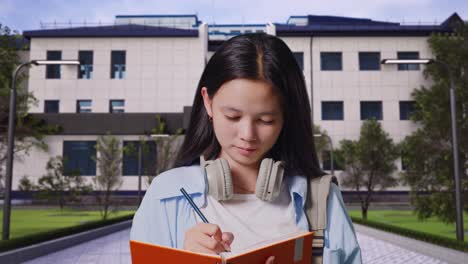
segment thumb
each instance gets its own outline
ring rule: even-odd
[[[271,256],[266,260],[265,264],[274,264],[275,262],[275,256]]]
[[[228,244],[228,245],[232,244],[232,243],[234,239],[234,237],[233,233],[229,232],[223,232],[222,235],[222,241]]]

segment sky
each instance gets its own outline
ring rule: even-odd
[[[292,15],[323,15],[365,18],[382,21],[429,24],[440,23],[456,11],[464,20],[468,20],[468,0],[349,0],[345,1],[331,0],[322,1],[306,0],[233,0],[229,1],[211,0],[106,0],[0,0],[0,23],[18,31],[40,29],[41,23],[85,23],[113,23],[115,15],[144,15],[167,14],[196,14],[201,22],[222,24],[265,23],[269,22],[284,23]]]

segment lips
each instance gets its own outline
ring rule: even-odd
[[[247,151],[253,151],[257,149],[254,148],[244,147],[240,147],[236,146],[237,148]]]

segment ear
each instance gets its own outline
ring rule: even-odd
[[[203,100],[205,108],[205,109],[207,113],[210,117],[213,117],[212,110],[212,99],[209,97],[208,92],[206,87],[202,87],[201,92],[201,93]]]

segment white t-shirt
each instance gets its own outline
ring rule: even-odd
[[[235,194],[231,200],[218,202],[212,195],[207,195],[207,202],[205,207],[200,208],[201,212],[203,213],[210,223],[217,224],[221,228],[222,232],[233,232],[234,238],[231,248],[232,252],[236,252],[251,245],[255,244],[263,240],[271,239],[282,235],[299,231],[299,229],[296,225],[294,209],[289,191],[284,180],[282,188],[279,196],[272,202],[263,201],[255,196],[255,194]],[[203,222],[195,212],[197,222]]]

